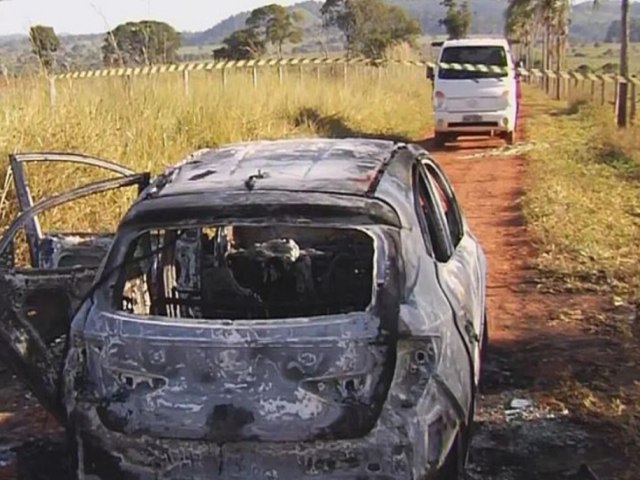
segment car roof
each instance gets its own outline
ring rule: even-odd
[[[385,164],[392,156],[397,144],[390,141],[366,139],[332,139],[308,138],[302,139],[251,142],[226,145],[218,148],[201,150],[193,154],[169,174],[166,182],[155,196],[166,196],[207,192],[244,191],[284,191],[340,193],[355,195],[365,195],[374,189]]]
[[[509,49],[509,43],[507,39],[503,38],[481,37],[475,38],[468,38],[452,40],[448,40],[443,43],[442,48],[451,47],[476,46],[502,46]]]

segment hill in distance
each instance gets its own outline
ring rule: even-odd
[[[573,6],[570,36],[576,42],[603,41],[610,24],[620,18],[620,0],[604,0],[598,9],[593,9],[591,0]],[[499,34],[503,32],[504,16],[507,0],[469,0],[470,6],[473,14],[472,33]],[[421,23],[424,33],[430,36],[443,34],[445,29],[438,23],[444,15],[444,8],[440,4],[441,0],[386,0],[391,4],[400,6]],[[226,19],[209,29],[202,32],[182,34],[184,45],[217,44],[234,31],[244,27],[250,12],[242,12]],[[307,25],[317,25],[321,22],[320,13],[322,2],[312,1],[304,1],[288,8],[304,12],[307,19]],[[632,17],[640,17],[640,3],[633,2],[632,7]]]
[[[600,8],[593,10],[592,1],[588,1],[573,6],[570,33],[572,43],[604,41],[612,22],[619,20],[620,12],[620,0],[604,0]],[[183,48],[181,52],[182,60],[193,60],[211,57],[212,48],[237,29],[243,28],[250,12],[240,12],[201,32],[182,32]],[[308,0],[288,7],[304,14],[305,43],[293,48],[293,53],[303,53],[318,52],[325,48],[331,51],[340,50],[342,46],[340,36],[335,32],[327,32],[322,29],[320,10],[323,2]],[[87,35],[61,35],[61,51],[59,57],[63,68],[70,69],[99,67],[101,62],[100,46],[103,40],[104,34]],[[503,32],[504,16],[507,0],[469,0],[473,16],[471,34],[499,34]],[[440,4],[440,0],[387,0],[391,4],[398,5],[419,21],[426,36],[442,35],[444,31],[439,22],[444,15],[444,9]],[[28,38],[25,31],[25,35],[0,36],[0,64],[6,65],[10,71],[18,71],[26,65],[38,65],[31,51]],[[632,17],[640,18],[640,3],[632,3]],[[265,4],[270,0],[264,0]]]

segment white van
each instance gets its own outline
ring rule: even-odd
[[[435,143],[440,146],[463,135],[483,135],[500,136],[510,144],[514,143],[519,93],[517,75],[508,41],[500,38],[470,38],[442,42],[437,63],[483,65],[503,67],[503,73],[487,71],[475,71],[436,67],[429,77],[433,79],[433,103],[435,122]]]

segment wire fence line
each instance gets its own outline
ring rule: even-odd
[[[328,70],[332,77],[342,77],[346,83],[349,79],[350,71],[359,67],[371,67],[370,72],[382,76],[386,68],[402,66],[424,69],[425,73],[439,68],[453,70],[492,73],[506,73],[508,68],[492,65],[441,63],[419,60],[374,60],[358,57],[300,57],[290,58],[243,60],[217,60],[165,65],[109,68],[61,73],[48,77],[49,98],[52,105],[56,103],[56,84],[61,81],[78,81],[95,78],[123,78],[125,85],[130,86],[136,77],[166,74],[181,74],[184,94],[189,96],[191,75],[198,72],[218,72],[222,88],[227,88],[230,71],[243,71],[251,75],[254,88],[258,89],[262,72],[266,70],[276,71],[281,85],[286,75],[290,75],[292,69],[297,69],[297,74],[302,82],[306,76],[315,75],[319,80],[323,70]],[[525,82],[536,85],[558,100],[573,98],[577,96],[587,97],[603,105],[610,104],[616,108],[617,93],[621,84],[628,84],[630,93],[628,109],[630,120],[634,121],[636,116],[637,88],[640,80],[634,76],[624,77],[615,74],[599,73],[585,73],[578,71],[558,71],[533,68],[516,68],[517,73]]]

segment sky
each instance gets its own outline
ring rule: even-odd
[[[234,14],[255,8],[266,3],[273,3],[273,0],[0,0],[0,36],[19,33],[26,34],[31,25],[40,24],[51,26],[60,34],[68,33],[75,34],[105,32],[126,21],[148,19],[160,20],[169,23],[180,31],[200,31],[211,27],[220,21]],[[276,2],[285,5],[295,4],[297,0],[281,0]],[[576,3],[583,0],[572,0]]]
[[[95,33],[104,32],[126,21],[148,19],[166,21],[180,31],[200,31],[211,27],[220,21],[234,14],[255,8],[266,3],[273,3],[274,0],[89,0],[0,0],[0,36],[19,33],[26,34],[31,25],[40,24],[51,26],[60,34],[68,33],[72,34]],[[283,0],[275,2],[285,5],[296,4],[296,0]]]

